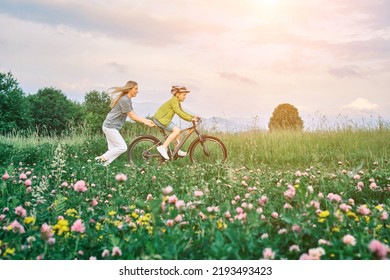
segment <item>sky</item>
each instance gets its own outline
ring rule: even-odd
[[[104,91],[113,86],[123,86],[129,79],[139,83],[139,95],[133,99],[135,111],[145,113],[146,107],[152,110],[170,98],[171,85],[186,85],[191,91],[182,107],[201,117],[220,117],[238,120],[250,119],[258,120],[261,126],[266,126],[276,106],[287,102],[296,107],[306,126],[321,120],[368,122],[390,121],[390,1],[384,0],[171,0],[0,0],[0,72],[11,72],[26,93],[33,94],[43,87],[54,87],[62,90],[70,99],[82,102],[86,93],[93,90]]]

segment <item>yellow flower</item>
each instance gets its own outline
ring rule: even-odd
[[[375,231],[379,231],[382,227],[382,224],[378,224],[375,229]]]
[[[53,225],[53,230],[57,230],[58,231],[58,235],[62,235],[65,232],[69,232],[70,228],[69,227],[69,222],[67,220],[63,219],[60,220],[59,219],[57,223],[54,227]]]
[[[347,217],[353,218],[357,223],[359,220],[358,216],[353,212],[351,211],[347,211]]]
[[[116,211],[115,211],[111,210],[113,211],[108,212],[109,217],[110,216],[114,216],[116,213]]]
[[[336,226],[332,228],[331,231],[334,232],[340,232],[340,228]]]
[[[331,252],[330,257],[334,258],[336,256],[334,255],[336,254],[332,253]]]
[[[368,216],[364,216],[366,223],[369,223],[370,221],[370,217]]]
[[[318,212],[318,216],[321,218],[327,218],[330,214],[331,213],[327,210],[323,211],[322,210],[319,214]]]
[[[27,224],[33,223],[34,225],[35,221],[35,217],[31,216],[28,217],[27,216],[24,220],[24,223]]]
[[[299,188],[299,184],[295,184],[294,187],[294,188],[298,189],[296,188]]]
[[[221,220],[218,220],[217,225],[218,229],[221,230],[226,229],[227,228],[227,224],[224,223],[223,220],[219,219]]]
[[[320,223],[322,223],[326,221],[327,220],[323,218],[319,218],[318,221]]]
[[[6,249],[3,254],[3,256],[12,255],[14,255],[15,251],[15,248],[6,248]]]
[[[131,216],[135,219],[137,219],[139,216],[139,214],[135,212],[132,212]]]
[[[379,205],[375,206],[376,209],[380,211],[380,212],[384,210],[383,206],[382,205]]]
[[[136,206],[135,205],[131,205],[128,207],[132,210],[136,208]]]
[[[68,216],[79,218],[77,210],[73,208],[66,210],[65,214]]]
[[[95,226],[95,229],[99,231],[100,229],[101,231],[101,223],[97,222]]]

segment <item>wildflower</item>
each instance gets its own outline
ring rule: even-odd
[[[173,190],[174,189],[170,186],[168,186],[163,189],[163,194],[166,195],[170,194]]]
[[[292,200],[295,195],[296,191],[294,187],[292,185],[288,185],[288,189],[284,192],[284,197],[289,200]]]
[[[115,180],[120,181],[118,182],[122,182],[127,181],[128,178],[126,177],[128,176],[122,173],[120,173],[115,176]]]
[[[117,211],[111,210],[113,211],[109,211],[108,214],[108,215],[112,217],[113,216],[115,216],[116,212]]]
[[[271,250],[273,249],[268,247],[264,249],[263,252],[263,258],[266,259],[274,259],[275,257],[275,252],[274,252]]]
[[[389,217],[387,212],[385,211],[383,211],[380,215],[380,219],[386,221],[388,218]]]
[[[30,179],[26,179],[28,180],[25,180],[24,184],[27,188],[28,187],[32,185],[32,181]]]
[[[10,175],[6,172],[5,172],[2,177],[3,180],[8,180],[10,177]]]
[[[371,211],[370,210],[367,206],[368,205],[361,205],[357,208],[359,209],[357,210],[359,214],[364,215],[369,215]]]
[[[276,212],[272,212],[271,216],[275,219],[277,219],[279,216],[280,215]]]
[[[52,228],[52,227],[45,223],[41,226],[41,227],[40,231],[42,239],[47,240],[53,236],[54,234]]]
[[[319,239],[318,242],[319,245],[326,245],[331,246],[331,242],[327,240],[323,239]]]
[[[227,224],[224,223],[222,219],[219,219],[217,223],[217,228],[220,230],[226,229],[227,228]]]
[[[301,229],[299,225],[295,224],[292,226],[292,231],[299,233],[301,232]]]
[[[20,180],[26,180],[27,179],[27,175],[25,173],[21,173],[19,177]]]
[[[15,248],[8,248],[10,247],[6,248],[3,254],[3,256],[12,255],[16,254],[15,253]]]
[[[327,218],[330,214],[331,213],[327,210],[323,211],[320,211],[318,214],[319,217],[322,218]]]
[[[87,191],[87,189],[85,181],[81,180],[79,181],[77,181],[74,186],[74,190],[77,192],[83,192]]]
[[[265,233],[261,235],[261,239],[265,239],[269,237],[270,236],[266,233]]]
[[[112,256],[121,256],[122,254],[122,253],[121,249],[117,246],[115,246],[114,248],[113,246],[112,252]]]
[[[343,243],[348,245],[355,246],[356,244],[356,240],[354,236],[348,234],[344,236],[343,239]]]
[[[175,203],[175,207],[179,210],[184,208],[185,206],[185,202],[183,200],[179,200]]]
[[[15,214],[16,214],[22,217],[26,217],[26,210],[21,206],[19,206],[15,208]]]
[[[33,223],[31,224],[35,223],[35,219],[36,221],[35,217],[31,216],[28,216],[30,217],[26,217],[24,220],[24,223],[26,224],[30,224]]]
[[[335,194],[333,193],[329,193],[327,197],[330,201],[336,202],[340,202],[341,200],[341,199],[340,195]]]
[[[201,191],[195,191],[194,194],[195,197],[200,197],[204,195],[205,194]]]
[[[153,199],[153,198],[152,194],[148,194],[146,200],[149,201]]]
[[[300,250],[299,246],[297,245],[292,245],[291,247],[290,245],[289,251],[292,252],[294,251],[299,252]]]
[[[344,203],[343,203],[339,205],[339,207],[343,212],[347,212],[351,210],[352,207]]]
[[[73,224],[71,228],[71,231],[74,232],[84,233],[85,231],[85,227],[81,219],[77,219]]]
[[[108,257],[110,253],[109,251],[110,250],[104,249],[102,253],[102,257],[104,258]]]
[[[375,253],[379,258],[384,259],[387,257],[388,251],[389,250],[388,246],[387,246],[379,241],[374,239],[368,245],[369,250],[373,253]]]
[[[64,219],[60,219],[54,227],[53,225],[53,230],[57,230],[58,231],[57,233],[59,236],[63,234],[65,232],[69,232],[69,223],[68,221]]]
[[[165,224],[166,226],[171,227],[174,225],[174,220],[170,219],[168,219]]]
[[[284,227],[282,230],[281,228],[278,232],[278,234],[283,234],[287,233],[287,231]]]

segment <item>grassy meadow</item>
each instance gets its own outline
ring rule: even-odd
[[[212,133],[225,142],[228,152],[228,162],[223,165],[191,164],[187,158],[158,165],[149,165],[139,168],[128,165],[124,154],[106,169],[92,160],[106,150],[106,142],[103,135],[91,135],[76,129],[68,135],[60,137],[41,137],[33,133],[23,136],[17,133],[0,138],[0,259],[13,259],[197,259],[388,259],[389,253],[390,226],[388,217],[390,197],[390,129],[361,129],[357,128],[307,132],[267,132],[255,129],[238,133]],[[138,133],[156,133],[155,130],[128,126],[123,132],[129,143]]]

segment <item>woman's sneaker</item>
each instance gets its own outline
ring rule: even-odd
[[[167,160],[169,160],[170,159],[167,153],[167,148],[162,147],[164,146],[159,146],[158,145],[157,150],[161,155],[162,156]]]

